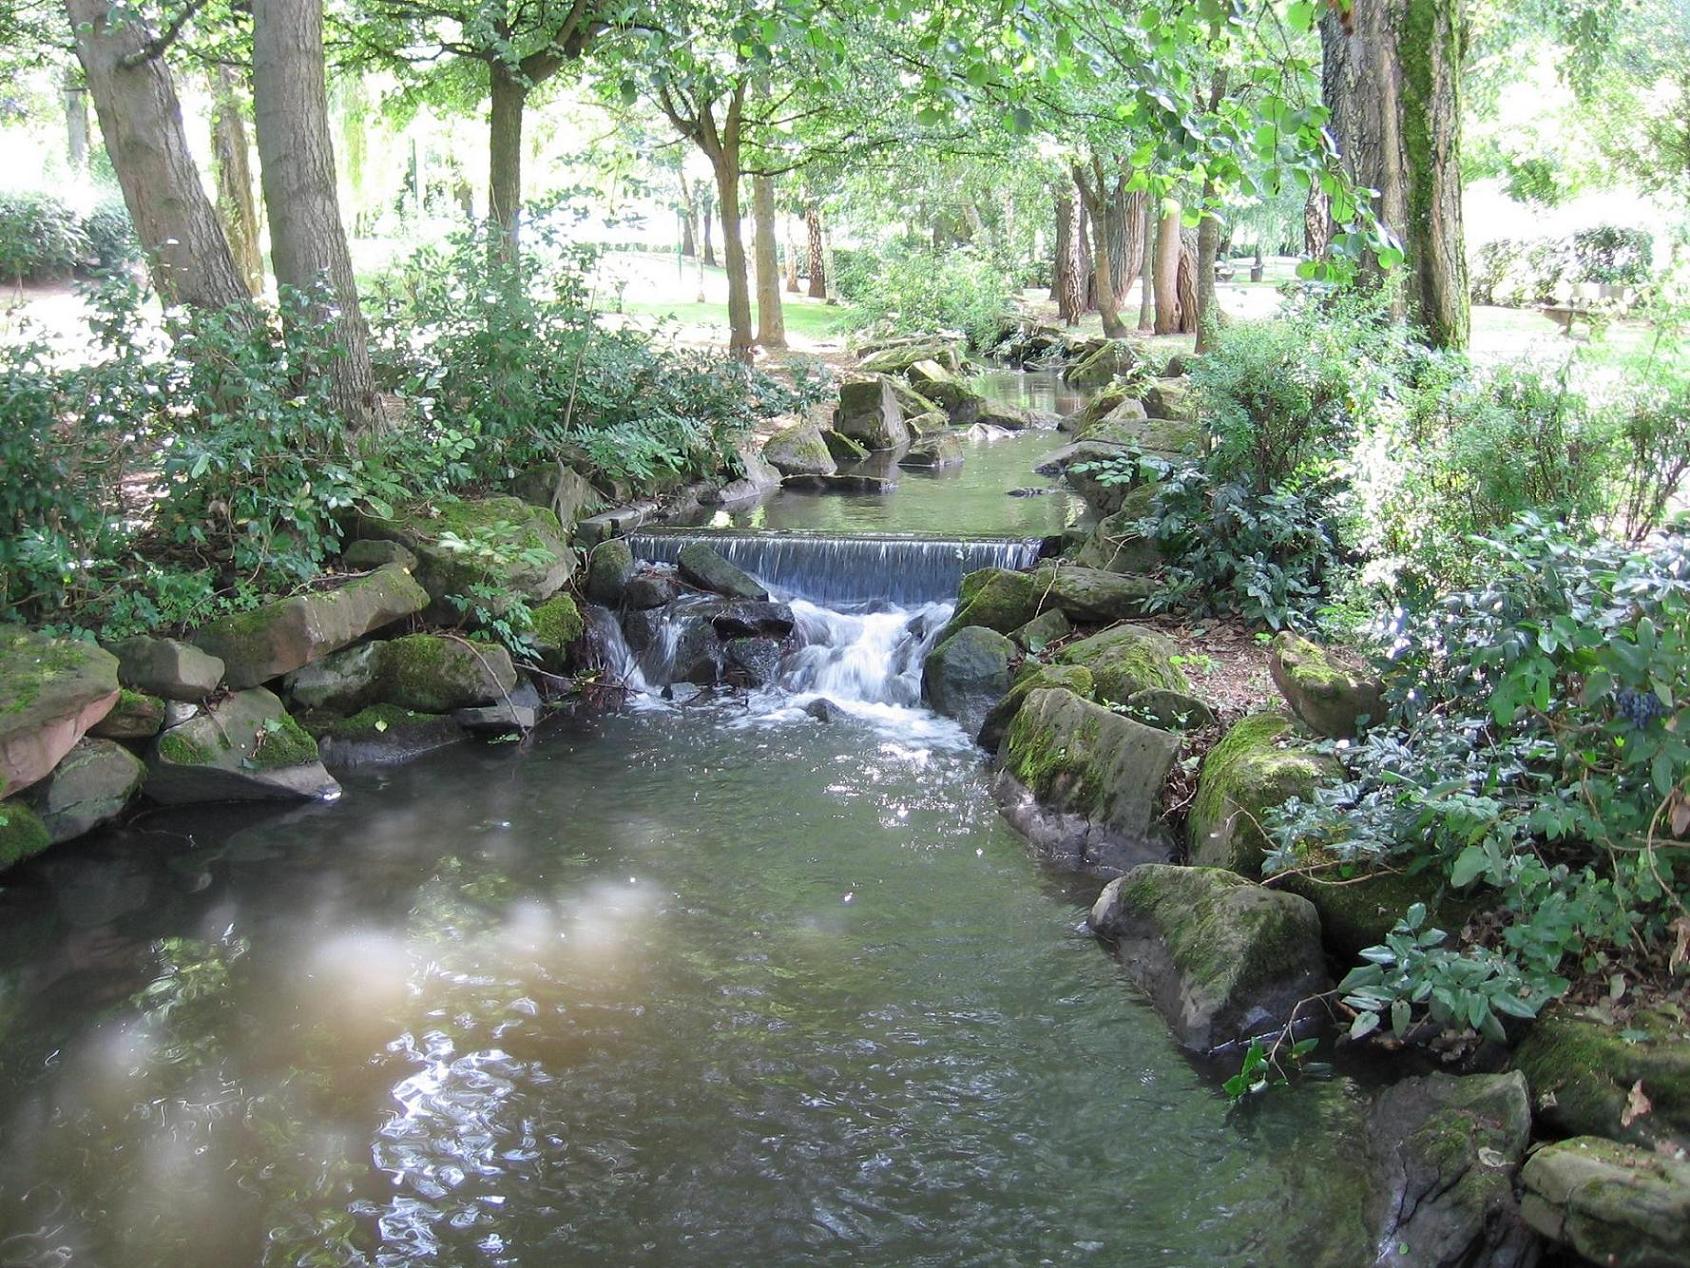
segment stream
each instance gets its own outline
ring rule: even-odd
[[[895,601],[853,599],[830,575],[857,565],[819,537],[771,586],[793,605],[798,645],[771,689],[664,697],[665,647],[620,652],[628,675],[647,687],[623,711],[560,717],[531,744],[462,744],[392,770],[347,772],[339,804],[278,811],[226,806],[150,814],[17,868],[0,894],[0,1264],[186,1268],[273,1265],[1273,1265],[1319,1243],[1323,1178],[1355,1169],[1357,1089],[1345,1079],[1305,1082],[1233,1112],[1214,1071],[1189,1061],[1082,923],[1098,885],[1043,870],[989,798],[982,755],[957,726],[919,707],[920,656],[949,614],[951,591],[915,583]],[[912,575],[921,542],[880,547],[887,572]],[[824,723],[805,710],[823,697],[839,711]]]

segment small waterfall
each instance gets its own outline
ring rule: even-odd
[[[795,633],[799,646],[783,667],[782,685],[794,693],[820,695],[840,704],[867,704],[912,707],[920,704],[921,670],[924,657],[953,610],[949,603],[928,604],[914,611],[900,608],[861,614],[842,614],[799,599],[790,603],[796,618]]]
[[[825,605],[859,605],[879,602],[903,605],[921,605],[953,600],[963,574],[985,567],[1026,568],[1036,562],[1041,545],[1037,539],[1009,538],[946,539],[888,535],[839,536],[793,532],[659,530],[634,534],[627,539],[635,558],[657,563],[674,563],[685,546],[702,541],[777,593]]]

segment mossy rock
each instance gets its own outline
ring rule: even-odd
[[[241,800],[298,799],[331,800],[339,796],[339,788],[323,767],[315,740],[286,712],[277,696],[260,687],[233,693],[202,708],[191,717],[161,733],[148,749],[146,793],[150,798],[168,804]]]
[[[923,696],[937,713],[956,719],[971,734],[977,734],[992,707],[1007,693],[1011,685],[1010,664],[1017,650],[1005,635],[981,626],[967,626],[937,644],[925,657],[922,680]]]
[[[1145,416],[1123,407],[1078,434],[1077,443],[1105,444],[1140,450],[1151,455],[1171,460],[1197,456],[1202,453],[1205,437],[1201,428],[1196,424],[1179,420]]]
[[[613,609],[620,606],[624,588],[635,573],[635,563],[631,549],[625,540],[614,539],[597,544],[590,553],[585,591],[587,600]]]
[[[46,778],[29,791],[29,799],[55,844],[79,837],[120,815],[144,782],[146,769],[141,760],[120,744],[108,739],[84,737]]]
[[[837,471],[837,462],[824,439],[821,428],[810,421],[806,420],[775,434],[763,446],[763,457],[784,475],[831,475]]]
[[[933,358],[924,358],[911,363],[905,371],[905,376],[918,391],[924,391],[928,386],[953,382],[955,378],[954,371]]]
[[[1152,687],[1135,692],[1122,704],[1129,716],[1164,730],[1183,732],[1198,730],[1214,724],[1216,718],[1212,709],[1203,701],[1188,693],[1166,688]]]
[[[1167,860],[1172,845],[1162,818],[1164,790],[1181,745],[1176,737],[1099,706],[1064,688],[1030,688],[1000,747],[1001,774],[997,787],[1007,815],[1057,866],[1111,877],[1140,862]]]
[[[250,688],[282,676],[348,646],[376,630],[424,610],[430,597],[405,569],[389,566],[351,579],[331,589],[293,596],[212,622],[193,635],[193,642],[223,662],[225,684],[236,691]]]
[[[1248,877],[1258,877],[1270,843],[1262,825],[1266,813],[1294,798],[1310,801],[1317,786],[1341,779],[1343,772],[1337,760],[1285,742],[1296,733],[1292,720],[1282,713],[1268,712],[1251,715],[1233,726],[1204,759],[1188,820],[1189,855],[1194,864],[1224,868]]]
[[[1293,895],[1272,891],[1222,869],[1151,864],[1134,868],[1105,887],[1087,919],[1094,932],[1116,944],[1127,973],[1147,992],[1182,1046],[1204,1052],[1281,1027],[1297,1003],[1328,988],[1317,917],[1311,905]]]
[[[897,448],[908,443],[910,438],[894,380],[882,376],[864,380],[848,381],[840,387],[840,405],[833,430],[858,442],[864,448],[875,451]]]
[[[827,429],[822,432],[823,441],[831,455],[838,461],[861,461],[869,458],[869,450],[853,438],[832,429]]]
[[[1152,578],[1119,574],[1064,562],[1040,567],[1031,574],[1033,590],[1040,611],[1055,607],[1077,624],[1101,625],[1144,617],[1149,614],[1151,600],[1159,590],[1159,583]]]
[[[1445,898],[1443,882],[1432,872],[1409,873],[1359,870],[1346,876],[1340,868],[1316,862],[1315,872],[1290,871],[1271,878],[1272,885],[1307,898],[1319,912],[1326,941],[1336,957],[1352,960],[1362,949],[1379,945],[1412,904],[1423,903],[1431,914],[1427,924],[1453,932],[1466,922],[1467,910],[1461,902]],[[1298,865],[1306,868],[1312,861],[1304,858]]]
[[[449,499],[415,503],[396,511],[392,519],[366,514],[358,520],[358,535],[400,542],[417,555],[416,577],[429,596],[428,620],[445,622],[458,619],[460,614],[448,596],[468,597],[477,586],[490,587],[495,597],[486,601],[494,612],[503,612],[510,595],[531,604],[546,599],[563,587],[574,574],[577,562],[555,512],[503,494],[479,499]],[[489,559],[483,547],[498,551],[498,560]]]
[[[1031,619],[1010,632],[1010,637],[1017,645],[1030,654],[1041,654],[1049,645],[1069,636],[1073,631],[1072,625],[1061,611],[1053,609]]]
[[[868,353],[860,362],[860,368],[867,373],[894,375],[905,373],[918,362],[932,361],[953,372],[961,369],[962,359],[954,344],[941,340],[924,340],[885,347]]]
[[[0,872],[45,850],[52,842],[51,832],[32,808],[16,800],[0,801]]]
[[[984,394],[972,385],[958,379],[947,383],[929,384],[925,390],[935,404],[942,410],[953,426],[964,427],[983,421],[988,409],[988,401]]]
[[[395,639],[383,645],[381,697],[384,702],[421,712],[438,713],[493,703],[515,688],[518,679],[508,652],[500,646],[445,635],[421,634]]]
[[[942,410],[934,410],[909,416],[906,420],[906,424],[911,433],[915,444],[919,445],[923,438],[942,438],[952,431],[951,419]],[[957,461],[961,462],[960,449]]]
[[[562,670],[568,648],[580,639],[585,630],[585,621],[574,599],[566,594],[559,594],[532,609],[532,637],[545,666],[555,672]],[[624,592],[625,599],[630,592],[626,586]]]
[[[119,700],[118,660],[109,653],[85,641],[50,638],[21,627],[0,625],[0,796],[9,796],[45,778],[86,732],[105,717]]]
[[[1521,1208],[1527,1224],[1553,1242],[1573,1248],[1586,1262],[1620,1268],[1669,1268],[1690,1263],[1690,1162],[1597,1137],[1585,1136],[1545,1146],[1528,1158],[1521,1174],[1525,1193]]]
[[[120,690],[118,701],[109,713],[89,730],[88,734],[96,737],[119,740],[151,739],[162,728],[165,717],[165,702],[160,698],[125,688]]]
[[[896,377],[887,378],[887,383],[897,401],[907,423],[911,417],[943,413],[938,404],[906,380]]]
[[[1112,382],[1098,390],[1085,405],[1078,410],[1062,418],[1059,424],[1059,431],[1080,433],[1129,401],[1125,387]]]
[[[1531,1085],[1540,1121],[1558,1133],[1606,1137],[1646,1147],[1662,1146],[1690,1150],[1690,1026],[1662,1012],[1645,1013],[1622,1027],[1558,1005],[1538,1018],[1515,1051],[1514,1061]],[[1625,1122],[1630,1089],[1640,1081],[1652,1109]]]
[[[963,464],[965,457],[961,441],[953,434],[940,434],[916,441],[898,460],[901,467],[934,470],[953,468]]]
[[[220,659],[189,643],[174,639],[135,636],[110,644],[107,649],[119,659],[119,681],[125,686],[170,700],[196,702],[210,696],[222,682],[226,668]]]
[[[341,650],[304,666],[284,677],[284,689],[287,699],[296,707],[308,710],[325,710],[341,714],[350,713],[379,698],[383,671],[384,642],[366,641]]]
[[[1187,377],[1157,379],[1144,393],[1142,399],[1146,409],[1151,417],[1188,422],[1199,422],[1200,411],[1198,398]]]
[[[1286,630],[1276,637],[1271,647],[1270,675],[1297,718],[1318,734],[1333,738],[1353,738],[1367,723],[1379,721],[1385,715],[1381,680],[1361,668],[1340,664],[1330,652]]]
[[[416,711],[389,704],[376,704],[346,718],[306,715],[300,721],[317,739],[324,764],[336,768],[394,765],[468,738],[468,732],[451,716]]]
[[[1061,665],[1045,665],[1030,661],[1017,676],[1008,693],[989,710],[978,732],[976,741],[991,753],[998,751],[1016,714],[1032,691],[1060,687],[1086,700],[1093,699],[1094,684],[1091,672],[1083,666]]]
[[[967,626],[978,626],[1008,634],[1027,623],[1037,612],[1037,596],[1031,574],[993,567],[970,572],[962,578],[957,604],[950,620],[939,636],[940,642]]]
[[[1063,375],[1064,381],[1077,388],[1101,387],[1112,382],[1119,376],[1129,374],[1143,362],[1143,353],[1139,345],[1124,339],[1111,339],[1104,342],[1079,360],[1068,366]]]
[[[765,587],[753,577],[706,543],[694,542],[682,548],[677,557],[677,570],[682,579],[694,586],[733,599],[767,600],[769,596]]]
[[[1064,646],[1055,658],[1059,663],[1084,666],[1090,670],[1095,683],[1095,699],[1107,703],[1123,703],[1135,693],[1152,688],[1189,692],[1190,684],[1183,672],[1172,661],[1178,650],[1172,640],[1156,631],[1125,623]]]
[[[1152,504],[1159,485],[1146,483],[1123,494],[1118,510],[1099,521],[1073,556],[1074,564],[1129,575],[1147,575],[1162,567],[1165,561],[1160,544],[1142,531],[1142,523],[1152,512]]]

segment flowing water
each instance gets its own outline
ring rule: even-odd
[[[992,807],[979,754],[956,726],[918,707],[920,658],[949,613],[948,592],[913,586],[905,601],[827,606],[829,563],[811,558],[787,571],[796,635],[777,688],[664,701],[665,641],[635,658],[602,610],[594,627],[629,679],[652,688],[623,712],[563,718],[530,745],[463,745],[381,773],[347,773],[340,803],[277,812],[245,807],[154,814],[6,873],[0,908],[0,1265],[225,1268],[247,1265],[1036,1265],[1273,1265],[1306,1258],[1329,1234],[1323,1196],[1356,1167],[1355,1090],[1347,1082],[1305,1083],[1231,1113],[1211,1071],[1192,1065],[1081,924],[1097,885],[1044,872]],[[824,723],[805,710],[825,696],[839,711]]]

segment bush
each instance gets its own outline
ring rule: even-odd
[[[1399,1033],[1424,1011],[1439,1025],[1476,1028],[1500,1038],[1502,1016],[1530,1016],[1577,977],[1606,976],[1616,969],[1668,981],[1674,921],[1689,893],[1675,874],[1690,820],[1690,543],[1675,535],[1651,551],[1630,550],[1575,537],[1530,516],[1504,537],[1479,544],[1481,585],[1412,611],[1386,632],[1392,651],[1385,671],[1391,719],[1338,752],[1348,769],[1348,781],[1280,811],[1267,872],[1326,866],[1345,876],[1359,866],[1429,873],[1495,913],[1469,923],[1462,941],[1423,927],[1424,911],[1411,911],[1386,946],[1370,949],[1343,985],[1365,1031],[1389,1016]]]
[[[88,243],[83,227],[75,213],[59,199],[43,193],[0,193],[0,276],[13,282],[34,281],[68,276],[83,262],[88,253]]]
[[[491,252],[482,236],[466,233],[444,250],[425,249],[378,283],[374,296],[376,354],[385,380],[422,404],[424,424],[434,435],[463,437],[455,480],[502,481],[532,463],[571,453],[612,479],[659,487],[720,470],[757,421],[798,407],[800,395],[728,358],[666,349],[638,330],[601,328],[589,306],[585,269],[591,255],[538,235],[516,262]]]
[[[1571,240],[1571,251],[1577,281],[1641,287],[1650,280],[1653,240],[1647,231],[1616,226],[1600,226],[1575,233]]]
[[[1646,231],[1615,226],[1601,226],[1566,237],[1531,240],[1494,240],[1475,250],[1469,263],[1469,288],[1474,303],[1514,306],[1548,303],[1564,298],[1569,288],[1579,284],[1610,284],[1641,288],[1651,281],[1652,238]]]
[[[847,255],[836,253],[835,261],[840,295],[853,306],[852,319],[862,326],[872,326],[890,333],[927,333],[944,330],[962,330],[976,348],[985,348],[1002,330],[1012,297],[1011,282],[1000,267],[965,246],[938,253],[926,247],[895,244],[879,249],[860,249]]]
[[[110,197],[98,203],[81,224],[87,246],[87,264],[97,271],[108,271],[132,262],[140,257],[140,247],[127,209],[121,197]]]

